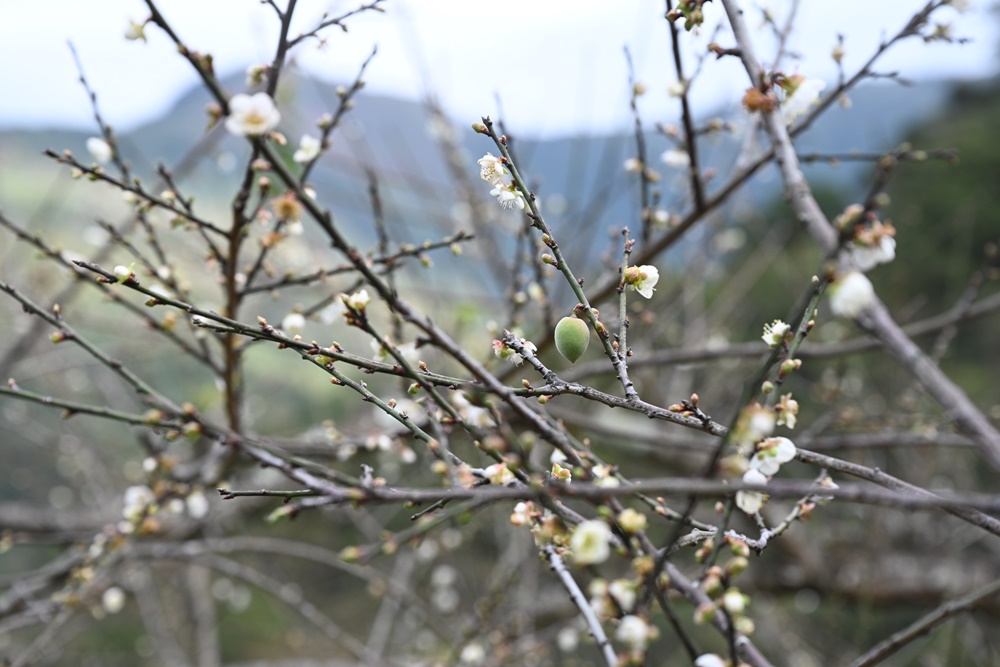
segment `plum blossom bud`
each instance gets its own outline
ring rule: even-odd
[[[114,268],[113,272],[115,276],[119,283],[123,283],[127,281],[133,274],[132,269],[123,265],[118,265]]]
[[[647,524],[647,519],[645,515],[632,508],[626,508],[617,516],[617,522],[626,533],[635,533],[640,532],[646,528]]]
[[[369,294],[366,289],[362,289],[350,295],[345,294],[341,294],[340,297],[343,303],[351,309],[355,311],[364,312],[371,299]]]
[[[722,603],[727,612],[734,615],[742,614],[745,611],[747,602],[745,597],[737,588],[729,588],[723,596]]]

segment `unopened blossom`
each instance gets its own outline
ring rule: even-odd
[[[502,209],[510,209],[516,207],[521,210],[524,210],[526,205],[524,195],[513,184],[507,185],[501,181],[495,184],[494,189],[489,193],[496,198]]]
[[[748,514],[755,514],[761,509],[767,497],[767,494],[757,491],[750,491],[742,490],[737,492],[736,497],[736,504],[740,509]],[[743,476],[742,481],[746,484],[750,484],[761,485],[766,484],[767,480],[766,476],[758,470],[750,469]]]
[[[366,289],[362,289],[350,295],[345,294],[341,294],[341,299],[344,304],[354,311],[364,311],[372,299]]]
[[[676,168],[686,168],[690,166],[690,156],[687,151],[675,148],[665,151],[661,156],[661,160],[666,166]]]
[[[730,588],[724,593],[722,600],[723,605],[727,612],[732,615],[738,615],[745,611],[747,603],[746,597],[736,588]]]
[[[845,274],[831,284],[829,288],[829,301],[831,310],[834,315],[852,319],[856,318],[875,301],[875,292],[870,280],[862,273],[858,271],[852,271]]]
[[[106,140],[98,137],[92,137],[87,139],[86,144],[87,149],[97,164],[105,164],[111,160],[113,153],[111,146]]]
[[[304,163],[311,162],[320,154],[321,144],[320,140],[308,134],[304,134],[300,140],[299,148],[295,152],[293,156],[294,161],[300,163]]]
[[[617,522],[626,533],[636,533],[646,529],[647,523],[647,519],[645,515],[632,508],[625,508],[617,517]]]
[[[647,299],[651,297],[659,278],[658,270],[655,266],[649,265],[642,265],[629,267],[625,270],[623,279],[625,284],[629,286]]]
[[[306,323],[305,317],[301,313],[293,312],[285,316],[282,322],[281,329],[287,334],[293,335],[296,334],[301,333]]]
[[[122,283],[129,279],[133,274],[131,267],[127,267],[123,265],[118,265],[114,267],[113,272],[118,282]]]
[[[504,177],[510,173],[504,165],[504,158],[494,156],[489,152],[477,161],[481,169],[480,173],[481,179],[495,185],[499,185]]]
[[[597,564],[606,561],[611,553],[609,541],[611,537],[611,530],[606,522],[599,520],[588,520],[577,525],[572,534],[570,541],[570,546],[575,563],[581,565]]]
[[[826,82],[820,79],[813,79],[798,77],[797,81],[789,87],[791,88],[780,108],[785,125],[791,125],[811,107],[819,101],[820,93],[826,88]],[[796,76],[791,78],[795,80]]]
[[[281,116],[272,98],[266,92],[260,92],[253,95],[239,94],[233,96],[229,102],[229,115],[225,122],[226,129],[232,134],[240,136],[260,136],[274,129],[280,121]]]
[[[487,467],[484,471],[486,477],[493,485],[504,486],[514,480],[514,474],[509,470],[505,464],[501,463],[497,463]]]
[[[651,632],[648,623],[640,617],[633,615],[629,615],[622,618],[615,634],[616,639],[635,651],[640,651],[644,649],[649,641]]]
[[[683,96],[686,91],[686,87],[685,83],[681,81],[677,81],[667,86],[667,92],[670,97],[674,97],[678,98]]]
[[[775,348],[782,344],[786,336],[790,330],[790,325],[780,320],[775,320],[770,324],[764,324],[762,339],[770,348]]]
[[[757,445],[757,450],[751,458],[749,466],[751,470],[756,470],[765,475],[772,476],[778,472],[781,464],[788,462],[795,458],[797,450],[793,442],[785,437],[774,437],[765,439]]]

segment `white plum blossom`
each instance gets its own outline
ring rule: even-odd
[[[747,599],[737,588],[730,588],[723,596],[723,606],[729,614],[735,615],[742,614],[746,609]]]
[[[230,133],[240,136],[260,136],[274,129],[280,121],[281,116],[272,98],[266,92],[260,92],[253,95],[237,94],[232,97],[229,102],[229,115],[225,122],[225,127]]]
[[[777,347],[783,343],[786,336],[790,330],[790,325],[782,321],[776,319],[770,324],[764,324],[762,339],[771,348]]]
[[[516,504],[510,518],[511,524],[517,526],[525,526],[530,525],[534,506],[532,502],[528,501],[523,501]]]
[[[650,638],[650,628],[647,622],[643,619],[634,615],[629,615],[622,618],[615,634],[616,639],[635,651],[640,651],[644,649]]]
[[[521,210],[524,210],[526,206],[524,196],[513,184],[508,185],[502,182],[495,183],[495,187],[491,190],[490,195],[496,197],[501,208],[508,209],[516,207]]]
[[[293,156],[294,162],[303,163],[311,162],[320,154],[321,144],[320,140],[308,134],[304,134],[300,140],[299,147],[295,152]]]
[[[856,318],[875,301],[875,292],[870,280],[862,273],[858,271],[852,271],[843,275],[831,284],[829,290],[829,301],[831,310],[834,315],[852,319]]]
[[[248,67],[245,73],[247,87],[253,87],[261,84],[269,69],[268,65],[255,64]]]
[[[792,394],[789,393],[782,396],[779,402],[775,407],[777,414],[777,424],[785,426],[790,429],[794,429],[797,421],[797,416],[799,409],[799,405],[797,401],[792,398]]]
[[[878,265],[890,262],[895,258],[896,241],[891,235],[883,235],[872,245],[862,245],[855,243],[851,251],[851,256],[854,265],[859,271],[866,272]]]
[[[484,475],[493,485],[504,486],[514,480],[514,474],[509,470],[505,464],[501,463],[497,463],[487,467],[484,471]]]
[[[520,366],[523,361],[523,356],[515,351],[500,340],[493,340],[493,347],[495,355],[500,359],[506,359],[516,366]],[[533,354],[537,349],[533,343],[521,338],[521,343],[525,350]]]
[[[727,663],[717,654],[703,654],[697,658],[694,663],[694,667],[726,667]]]
[[[459,657],[461,665],[478,666],[484,663],[486,656],[486,652],[480,644],[475,642],[466,645],[462,650]]]
[[[681,97],[685,94],[687,87],[685,83],[686,82],[678,81],[671,84],[667,87],[667,92],[669,96],[677,98]]]
[[[781,464],[791,461],[795,458],[797,450],[793,442],[785,437],[772,437],[764,440],[758,445],[757,450],[751,458],[749,465],[751,470],[756,470],[767,476],[774,476],[778,471]]]
[[[126,599],[126,595],[122,589],[116,586],[111,586],[105,590],[102,596],[102,606],[105,612],[111,614],[118,614],[124,607]]]
[[[616,579],[608,584],[608,593],[615,601],[623,612],[627,613],[633,610],[637,599],[637,593],[635,584],[627,579]]]
[[[201,490],[195,490],[186,497],[184,502],[187,513],[191,518],[198,520],[205,518],[208,514],[210,507],[208,499]]]
[[[570,541],[570,546],[575,563],[582,565],[596,564],[606,561],[611,553],[609,541],[611,537],[611,530],[606,522],[599,520],[588,520],[577,525],[572,534]]]
[[[503,177],[510,173],[504,166],[503,158],[494,156],[489,152],[477,161],[480,166],[480,170],[481,179],[495,185],[499,185],[502,181]]]
[[[687,151],[678,148],[666,150],[661,156],[661,160],[666,166],[674,168],[686,168],[690,166],[690,157]]]
[[[287,334],[293,335],[296,334],[301,333],[306,323],[305,317],[301,313],[293,312],[285,316],[282,322],[281,329]]]
[[[146,508],[154,503],[156,499],[152,490],[148,486],[140,485],[128,487],[125,491],[123,513],[124,518],[130,521],[137,521],[146,510]]]
[[[659,278],[658,270],[655,266],[649,265],[643,265],[630,267],[625,271],[624,278],[624,282],[641,295],[648,299],[652,297],[652,294]]]
[[[624,161],[623,166],[624,170],[629,173],[639,173],[643,171],[643,165],[642,161],[635,157],[630,157]]]
[[[129,19],[129,24],[124,33],[126,40],[133,41],[141,40],[146,43],[147,39],[144,30],[145,26],[145,22],[139,23]]]
[[[102,165],[110,161],[113,155],[112,149],[109,143],[104,139],[97,137],[92,137],[87,139],[86,144],[87,149],[97,164]]]
[[[748,491],[742,490],[737,492],[736,497],[736,505],[743,511],[751,515],[757,513],[763,505],[768,495],[758,491]],[[751,468],[744,473],[742,480],[746,484],[754,484],[761,485],[766,484],[767,480],[764,474],[759,471]]]
[[[470,425],[482,428],[491,428],[497,425],[489,408],[472,404],[462,392],[456,392],[453,396],[452,402],[464,422]]]
[[[820,79],[806,79],[800,81],[786,98],[780,108],[782,115],[785,124],[790,126],[812,106],[819,101],[820,93],[826,88],[826,82]]]
[[[557,636],[557,645],[562,652],[567,653],[575,651],[579,644],[580,634],[579,630],[572,626],[564,626],[559,632]]]
[[[358,311],[364,311],[372,299],[366,289],[362,289],[350,295],[344,294],[340,295],[342,302],[351,309]]]

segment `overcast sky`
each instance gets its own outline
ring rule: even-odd
[[[625,46],[631,49],[640,80],[650,89],[642,103],[644,116],[675,115],[676,102],[665,94],[674,79],[661,0],[506,0],[490,3],[461,0],[386,0],[384,13],[369,13],[349,20],[350,32],[330,31],[328,45],[320,51],[313,42],[297,51],[297,62],[320,79],[338,82],[351,79],[374,45],[380,50],[366,77],[370,90],[418,99],[432,91],[456,120],[471,122],[484,114],[496,114],[499,94],[507,123],[524,134],[556,134],[623,127],[628,123]],[[129,19],[142,20],[148,15],[141,0],[0,0],[0,127],[94,127],[66,42],[73,41],[108,122],[125,130],[162,115],[186,88],[196,83],[195,76],[161,33],[150,27],[148,44],[125,41],[123,34]],[[894,34],[924,2],[909,0],[803,0],[792,48],[802,59],[789,62],[784,70],[833,80],[837,72],[829,55],[839,33],[846,34],[846,64],[849,71],[874,51],[883,35]],[[253,0],[162,0],[158,6],[191,48],[212,53],[217,71],[226,75],[271,59],[276,23],[272,8]],[[998,27],[984,0],[974,1],[963,15],[948,6],[935,16],[952,24],[953,34],[973,40],[965,46],[912,40],[893,51],[877,68],[915,78],[982,78],[997,73]],[[697,107],[706,111],[737,98],[747,84],[735,58],[709,62],[693,93]],[[358,1],[300,0],[295,32],[312,25],[325,9],[336,15],[357,6]],[[690,72],[713,33],[710,26],[685,39],[686,66]],[[743,0],[752,28],[762,25],[759,3]],[[705,6],[710,25],[723,13],[720,1]],[[766,29],[759,29],[761,58],[772,52]],[[769,4],[781,18],[791,2],[774,0]],[[716,38],[724,46],[731,46],[731,38],[723,33]]]

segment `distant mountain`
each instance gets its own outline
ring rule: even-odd
[[[422,104],[362,91],[342,127],[334,134],[332,155],[321,161],[311,178],[324,203],[331,205],[341,220],[367,222],[372,218],[364,167],[371,164],[380,175],[389,220],[408,242],[441,235],[442,224],[456,217],[453,204],[457,196],[429,114]],[[638,197],[635,185],[622,168],[623,161],[636,151],[631,133],[536,140],[511,128],[512,144],[524,173],[529,175],[553,224],[561,221],[589,232],[571,237],[574,250],[588,255],[607,247],[606,228],[637,220]],[[191,149],[204,151],[207,157],[180,184],[202,202],[226,205],[220,198],[240,175],[235,170],[248,149],[246,143],[217,127],[205,136],[207,95],[200,87],[184,95],[162,118],[120,136],[122,148],[144,182],[153,178],[155,163],[174,165]],[[905,87],[895,84],[874,84],[854,90],[850,110],[835,105],[797,142],[802,152],[890,149],[904,139],[908,128],[938,113],[947,102],[953,86],[942,82]],[[292,147],[322,114],[335,109],[338,101],[334,86],[290,75],[278,95],[285,116],[281,125]],[[84,153],[85,132],[47,131],[0,131],[0,177],[9,181],[13,169],[43,169],[40,154],[46,147]],[[651,132],[646,136],[650,160],[666,176],[661,186],[666,207],[674,211],[683,209],[684,183],[678,172],[658,163],[658,155],[670,146],[666,138]],[[810,176],[834,188],[849,187],[870,170],[867,165],[846,164],[836,167],[817,165],[809,167]],[[464,152],[470,176],[477,179],[475,159],[492,148],[484,137],[473,133],[466,122],[456,123],[456,137]],[[701,149],[705,165],[722,169],[732,163],[738,147],[733,138],[704,139]],[[744,202],[761,203],[775,197],[779,183],[765,173],[743,192]],[[235,78],[223,82],[231,90],[243,90],[243,81]],[[723,116],[739,122],[746,115],[738,108]],[[351,229],[371,229],[369,224],[349,224]],[[660,119],[644,119],[650,129]],[[372,241],[367,233],[358,242]],[[6,196],[0,181],[0,196]]]

